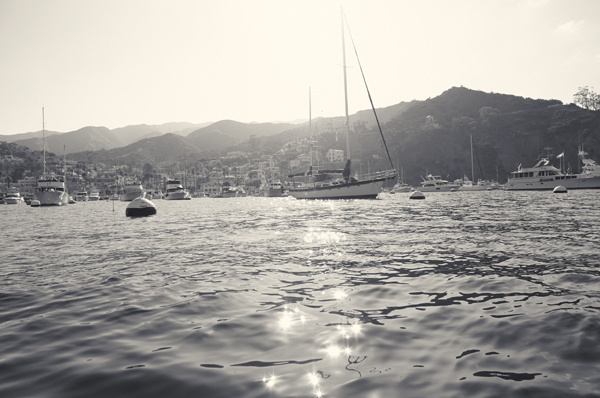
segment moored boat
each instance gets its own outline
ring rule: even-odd
[[[533,167],[527,168],[518,167],[517,171],[512,172],[510,177],[505,185],[505,189],[510,191],[515,190],[552,190],[558,186],[562,186],[569,190],[572,189],[600,189],[600,173],[595,173],[592,171],[595,166],[595,162],[585,159],[589,162],[584,162],[584,171],[580,174],[564,174],[557,168],[551,165],[548,158],[541,158]]]
[[[80,191],[75,194],[75,199],[77,202],[81,202],[88,201],[89,198],[88,195],[87,191]]]
[[[44,112],[44,108],[42,108],[43,124],[43,173],[37,180],[37,185],[34,191],[34,198],[39,201],[40,206],[58,206],[67,205],[69,202],[69,196],[66,187],[66,180],[65,176],[59,176],[52,173],[46,173],[45,146],[45,133]]]
[[[181,181],[177,179],[168,179],[166,185],[166,191],[163,197],[164,200],[191,200],[191,194],[181,185]]]
[[[142,196],[144,192],[141,182],[134,180],[129,180],[125,182],[124,191],[119,198],[120,201],[131,201],[137,198]]]
[[[61,176],[54,175],[54,173],[42,175],[37,181],[37,186],[34,191],[35,199],[39,201],[41,206],[60,206],[68,204],[69,197],[66,191],[65,178]]]
[[[241,188],[234,186],[232,186],[228,181],[224,182],[221,188],[221,192],[215,197],[225,198],[240,197],[246,196],[246,195],[245,191]]]
[[[15,188],[11,188],[7,193],[4,198],[4,203],[7,204],[19,204],[23,203],[23,199],[21,196],[19,191]]]
[[[370,174],[351,177],[350,134],[350,121],[348,113],[345,44],[344,34],[345,26],[342,17],[342,48],[343,62],[345,113],[346,121],[345,125],[347,150],[347,161],[343,170],[323,170],[319,169],[313,170],[312,165],[312,152],[311,156],[311,167],[308,172],[303,173],[306,181],[299,183],[293,180],[296,176],[300,177],[300,174],[291,174],[287,176],[293,179],[286,188],[289,195],[299,199],[375,199],[382,191],[384,186],[388,181],[396,178],[397,172],[393,167],[375,108],[369,94],[369,98],[378,128],[390,162],[392,169]],[[361,74],[368,94],[369,91],[364,74],[361,67]],[[309,121],[311,120],[310,96],[309,93]],[[355,48],[354,50],[360,67],[360,61]],[[309,123],[309,134],[312,138],[312,130]]]
[[[96,201],[100,200],[100,196],[99,191],[95,190],[94,190],[89,194],[88,199],[90,201]]]
[[[451,183],[446,180],[444,180],[438,175],[434,175],[428,174],[425,179],[422,177],[423,180],[419,189],[419,191],[424,192],[448,192],[460,188],[460,184],[455,183]]]
[[[267,197],[281,197],[286,196],[285,191],[283,186],[279,180],[270,180],[265,184],[264,191],[264,196]]]

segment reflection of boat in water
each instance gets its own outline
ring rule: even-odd
[[[455,183],[451,183],[446,180],[442,180],[440,175],[435,176],[430,174],[425,178],[424,178],[418,191],[425,192],[446,192],[458,189],[460,185]]]
[[[279,180],[269,180],[265,185],[264,192],[264,196],[267,197],[281,197],[286,196],[284,190],[283,186]]]
[[[131,201],[139,197],[141,197],[144,191],[141,182],[137,181],[130,180],[125,182],[124,191],[119,197],[120,201]]]
[[[348,113],[347,98],[346,68],[344,30],[344,24],[342,30],[342,45],[344,80],[344,97],[346,105],[346,121],[345,125],[347,148],[347,161],[343,170],[313,170],[312,163],[312,151],[311,155],[311,168],[305,173],[287,175],[293,180],[286,186],[289,195],[299,199],[375,199],[382,190],[386,182],[396,178],[397,173],[395,169],[359,176],[351,177],[350,134],[350,125]],[[387,148],[375,109],[371,100],[372,108],[386,152]],[[302,176],[303,181],[299,184],[293,178]],[[360,70],[368,92],[364,75],[361,66]],[[309,123],[309,133],[312,138],[312,130]],[[309,121],[310,119],[310,99],[309,102]],[[357,54],[357,60],[360,67],[360,62]]]
[[[563,174],[560,170],[555,167],[550,165],[548,158],[541,158],[532,168],[521,168],[520,165],[517,171],[512,172],[505,186],[505,190],[552,190],[558,186],[562,186],[568,189],[600,189],[600,173],[596,173],[598,165],[591,159],[585,159],[585,153],[580,152],[579,155],[584,164],[581,174]]]
[[[15,188],[11,188],[4,198],[5,205],[6,204],[19,204],[23,203],[23,199],[21,196],[19,191]]]
[[[163,197],[164,200],[191,200],[191,196],[189,192],[183,188],[180,180],[174,179],[169,179],[166,184],[166,191]]]

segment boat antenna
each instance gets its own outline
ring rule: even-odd
[[[342,9],[343,22],[345,20],[353,47],[361,73],[366,89],[372,109],[375,117],[380,134],[382,138],[391,167],[394,168],[392,160],[385,140],[375,108],[372,99],[360,61],[358,55],[349,26],[348,22]],[[344,69],[344,78],[345,76],[345,67]]]

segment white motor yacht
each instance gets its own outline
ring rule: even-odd
[[[519,167],[517,171],[512,172],[505,186],[505,190],[552,190],[558,186],[562,186],[568,189],[600,189],[600,173],[594,173],[595,162],[585,159],[589,162],[584,162],[584,171],[580,174],[564,174],[558,169],[551,165],[548,158],[542,158],[532,167],[526,168]]]
[[[137,181],[130,180],[125,182],[124,192],[119,197],[120,201],[132,201],[137,198],[142,196],[144,192],[141,182]]]
[[[99,191],[95,190],[89,194],[88,199],[90,201],[96,201],[100,200],[100,196]]]
[[[451,183],[446,180],[442,180],[440,175],[435,176],[430,174],[425,178],[422,177],[424,181],[420,183],[422,184],[418,191],[425,192],[446,192],[459,189],[461,185],[456,183]]]
[[[191,195],[189,191],[185,190],[181,184],[181,181],[177,179],[169,179],[166,184],[166,192],[162,199],[167,200],[191,200]]]
[[[18,190],[13,188],[9,190],[9,191],[4,198],[5,205],[6,204],[19,204],[23,203],[23,199],[20,195],[20,194]]]
[[[87,191],[80,191],[75,194],[75,200],[78,202],[88,201],[89,198],[88,195]]]

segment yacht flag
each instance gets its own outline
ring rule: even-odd
[[[557,159],[565,157],[564,156],[564,150],[562,153],[557,156]]]

